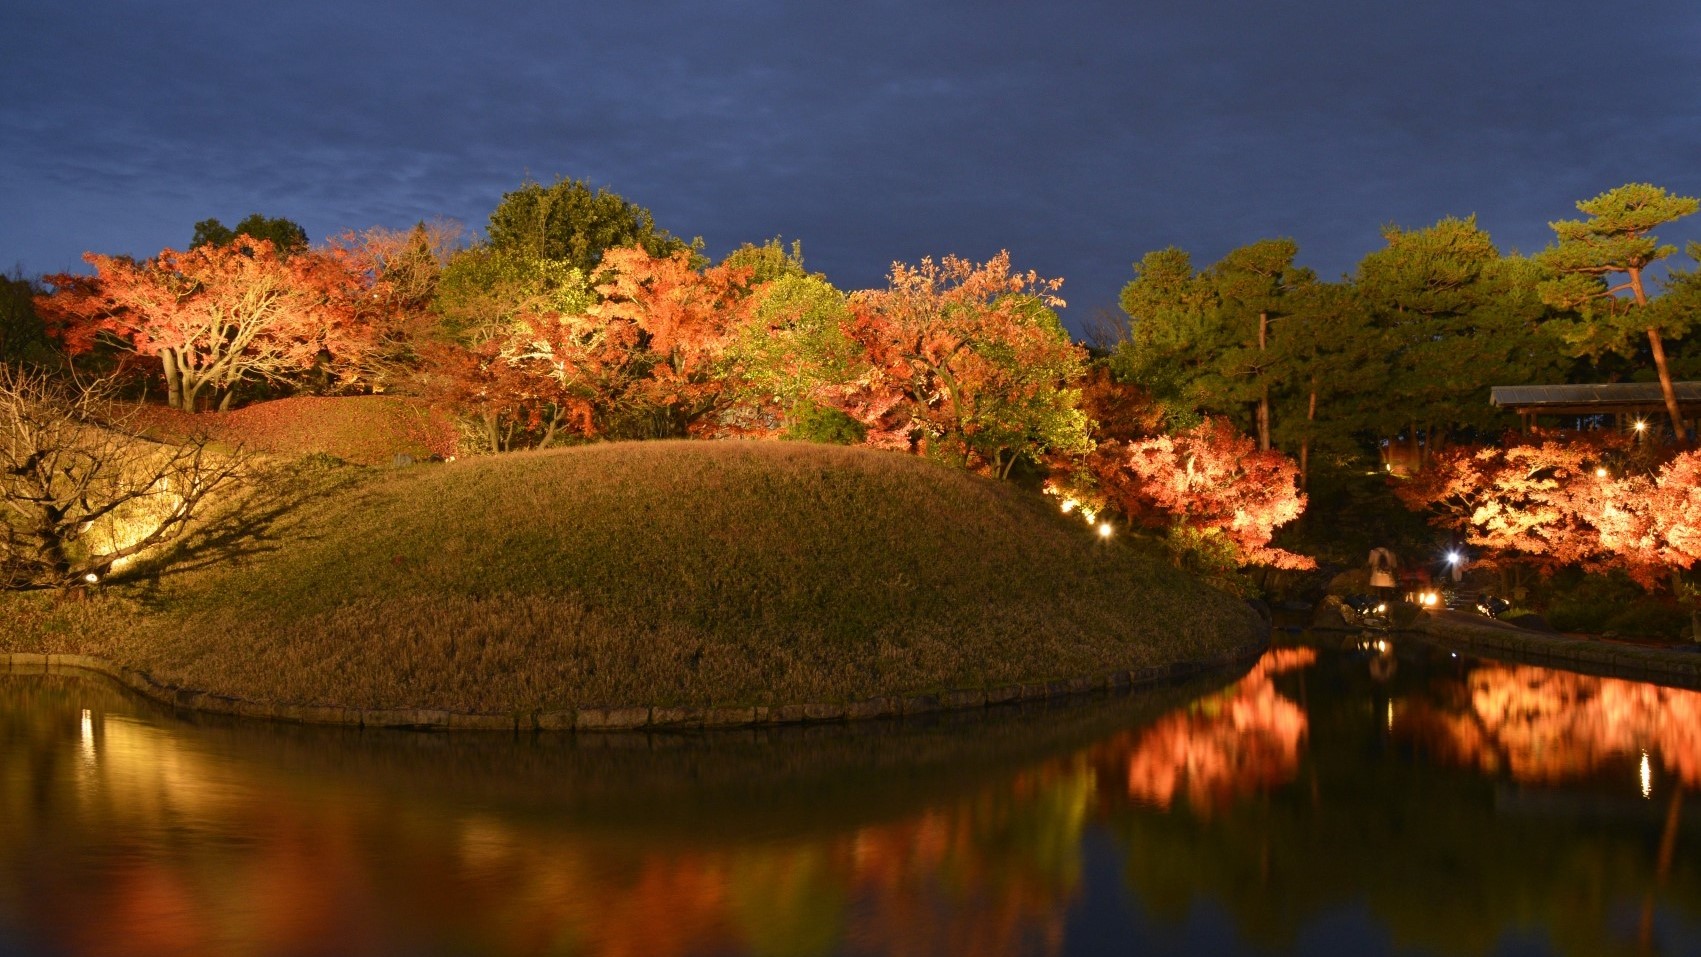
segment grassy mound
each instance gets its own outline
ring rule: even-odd
[[[165,441],[181,440],[196,433],[204,433],[217,442],[258,452],[287,456],[320,453],[363,465],[390,465],[398,454],[421,460],[452,455],[456,443],[455,427],[447,417],[418,400],[394,396],[359,396],[325,397],[302,396],[258,403],[228,412],[188,413],[157,406],[121,410],[152,436]]]
[[[168,575],[142,588],[143,624],[120,637],[50,638],[27,650],[84,651],[147,669],[173,683],[263,700],[370,708],[419,707],[494,712],[626,704],[683,705],[782,704],[1049,680],[1205,657],[1248,642],[1259,626],[1245,604],[1201,586],[1126,541],[1102,542],[1031,493],[895,454],[797,443],[655,442],[600,445],[371,473],[293,509],[242,558]]]

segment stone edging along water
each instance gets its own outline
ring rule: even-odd
[[[1202,660],[1177,662],[1093,677],[904,696],[887,696],[846,703],[822,703],[764,707],[591,707],[559,711],[486,714],[427,709],[361,709],[269,703],[173,686],[156,680],[146,672],[85,655],[24,653],[0,654],[4,672],[89,672],[102,675],[145,697],[174,709],[302,724],[423,730],[516,732],[679,730],[851,721],[978,709],[1001,705],[1106,692],[1112,693],[1188,678],[1250,662],[1269,646],[1268,630],[1256,640]]]
[[[1546,664],[1569,670],[1603,674],[1607,676],[1701,688],[1701,649],[1648,647],[1530,630],[1491,620],[1462,620],[1425,614],[1413,624],[1411,630],[1446,643],[1461,646],[1488,657],[1503,657],[1534,664]]]

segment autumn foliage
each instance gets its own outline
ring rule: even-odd
[[[1237,564],[1260,564],[1297,569],[1315,567],[1313,560],[1269,545],[1276,528],[1300,516],[1307,500],[1298,489],[1298,470],[1290,459],[1274,451],[1258,451],[1253,440],[1219,418],[1173,435],[1158,435],[1129,442],[1105,442],[1094,454],[1091,466],[1106,499],[1133,520],[1153,527],[1173,527],[1184,535],[1215,540],[1230,549]]]
[[[1079,382],[1085,371],[1085,352],[1070,341],[1052,309],[1063,304],[1056,294],[1061,282],[1011,270],[1008,253],[1002,252],[983,265],[950,255],[939,261],[924,259],[918,267],[894,263],[887,288],[854,296],[850,335],[866,352],[868,368],[853,390],[821,396],[868,426],[870,444],[928,453],[988,474],[1005,476],[1019,459],[1050,451],[1085,452],[1086,418],[1079,410]]]
[[[267,241],[240,235],[229,246],[203,246],[183,252],[168,249],[146,262],[89,253],[84,259],[97,270],[94,276],[56,275],[44,279],[54,290],[35,301],[43,319],[73,355],[91,350],[101,342],[159,360],[171,407],[194,411],[210,405],[228,408],[243,383],[300,381],[316,368],[344,389],[358,387],[363,360],[376,342],[379,324],[369,275],[345,249],[307,250],[284,257]]]
[[[1621,568],[1647,587],[1655,587],[1671,569],[1689,569],[1701,556],[1701,453],[1684,452],[1654,466],[1632,441],[1607,432],[1574,434],[1550,433],[1525,442],[1511,436],[1499,446],[1460,446],[1438,454],[1431,469],[1396,487],[1396,494],[1411,508],[1429,510],[1434,524],[1457,534],[1468,544],[1549,572],[1570,564],[1594,571]]]

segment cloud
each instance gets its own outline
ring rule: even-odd
[[[1701,194],[1701,124],[1687,91],[1701,71],[1701,20],[1680,2],[1647,3],[1609,18],[1577,0],[1548,3],[1383,5],[1327,0],[1295,6],[1233,0],[1188,4],[975,2],[803,5],[780,2],[601,4],[133,4],[99,0],[69,9],[43,5],[16,13],[13,35],[33,38],[0,58],[0,83],[13,94],[0,111],[0,255],[34,269],[62,268],[85,248],[143,253],[186,239],[195,220],[259,212],[296,218],[314,235],[448,214],[478,227],[503,193],[527,178],[581,177],[650,207],[672,232],[704,236],[712,253],[777,234],[803,239],[810,262],[846,287],[879,283],[890,261],[951,252],[981,257],[1009,247],[1019,264],[1068,279],[1067,294],[1082,312],[1113,302],[1133,260],[1149,249],[1182,244],[1202,263],[1264,235],[1292,235],[1320,274],[1340,275],[1377,244],[1380,224],[1424,225],[1445,215],[1475,213],[1503,246],[1535,250],[1575,200],[1634,179]],[[1701,227],[1681,223],[1668,239],[1698,238]]]

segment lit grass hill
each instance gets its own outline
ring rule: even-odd
[[[1253,640],[1260,622],[1243,603],[1195,582],[1129,541],[1103,541],[1032,493],[897,454],[799,443],[653,442],[598,445],[353,474],[287,511],[239,555],[211,561],[216,545],[203,542],[179,570],[113,588],[114,596],[86,605],[138,609],[123,629],[90,629],[94,606],[80,628],[62,628],[66,612],[36,612],[39,625],[0,642],[0,650],[83,652],[144,669],[173,684],[265,701],[364,708],[433,708],[494,713],[614,705],[778,705],[1046,681],[1213,656]]]

